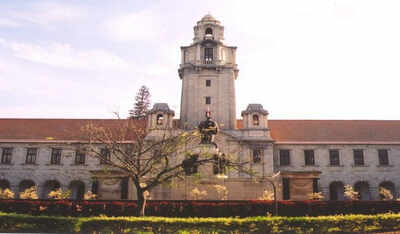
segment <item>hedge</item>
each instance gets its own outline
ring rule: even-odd
[[[188,200],[174,201],[163,201],[151,200],[147,202],[146,211],[146,215],[151,216],[182,217],[240,217],[263,216],[268,213],[273,214],[273,201],[192,201]],[[0,200],[0,211],[39,215],[84,216],[82,217],[97,216],[103,214],[110,216],[132,216],[136,215],[137,206],[136,201],[96,201],[50,200]],[[279,216],[315,216],[345,214],[376,214],[390,212],[400,212],[400,201],[279,201]]]
[[[177,218],[155,217],[108,217],[104,216],[98,217],[65,217],[33,216],[17,214],[0,213],[0,232],[53,232],[114,233],[142,232],[151,233],[217,233],[221,232],[226,233],[308,233],[316,233],[343,232],[347,233],[362,232],[377,232],[394,231],[400,229],[400,214],[360,215],[348,215],[312,217],[259,217],[237,218]]]

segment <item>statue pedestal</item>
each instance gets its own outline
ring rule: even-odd
[[[201,144],[191,150],[190,151],[191,154],[197,154],[201,157],[207,156],[205,157],[210,157],[216,154],[219,154],[219,149],[215,146],[217,145],[211,144]]]

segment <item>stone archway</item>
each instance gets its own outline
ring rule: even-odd
[[[69,186],[69,189],[71,192],[70,198],[76,200],[83,200],[85,191],[85,185],[82,181],[78,180],[75,180],[71,182]]]
[[[354,186],[354,190],[358,192],[360,194],[358,195],[360,200],[371,200],[370,188],[368,182],[364,181],[357,181]]]
[[[331,183],[330,182],[329,189],[329,199],[332,200],[344,200],[344,186],[343,182],[339,181],[335,181]]]
[[[25,190],[30,188],[36,186],[35,182],[31,180],[22,180],[19,184],[18,189],[19,193],[21,193],[25,191]]]
[[[3,190],[8,188],[9,189],[10,189],[10,185],[9,181],[5,179],[1,179],[0,182],[0,189],[1,189]]]
[[[397,195],[395,191],[395,186],[393,182],[389,181],[383,181],[383,182],[379,184],[379,192],[381,187],[382,187],[390,191],[394,199],[398,196]],[[379,194],[380,199],[382,200],[384,199],[383,195]]]
[[[59,182],[56,180],[49,180],[45,182],[42,189],[41,198],[43,199],[47,199],[50,197],[48,196],[50,192],[55,190],[61,187]]]

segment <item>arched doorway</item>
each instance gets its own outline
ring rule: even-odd
[[[83,200],[85,191],[85,184],[81,181],[77,180],[70,182],[69,188],[71,192],[70,198],[72,199],[79,200]]]
[[[397,197],[395,190],[395,186],[393,182],[389,181],[385,181],[379,184],[379,192],[381,187],[386,189],[390,191],[392,196],[393,196],[392,200],[393,199]],[[379,194],[380,199],[383,200],[384,198],[385,197],[381,194]]]
[[[48,196],[50,192],[55,190],[61,187],[59,182],[55,180],[49,180],[44,183],[41,195],[42,199],[46,199],[50,197]]]
[[[329,192],[330,196],[329,199],[332,200],[344,200],[344,184],[340,181],[335,181],[331,183],[329,187]]]
[[[369,186],[368,182],[364,181],[360,181],[354,184],[354,190],[358,192],[359,194],[359,200],[371,200],[371,194],[370,196]]]
[[[36,186],[35,182],[34,182],[31,180],[24,180],[20,182],[19,185],[18,190],[19,188],[19,193],[21,193],[25,191],[25,190],[30,188]]]
[[[1,179],[0,182],[0,189],[1,189],[3,190],[8,188],[8,189],[10,188],[10,184],[8,180],[4,179]]]

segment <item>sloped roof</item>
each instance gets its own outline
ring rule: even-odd
[[[376,143],[383,142],[396,142],[400,143],[400,121],[396,120],[269,120],[268,122],[272,138],[278,142],[361,142]]]
[[[45,140],[43,141],[50,140],[81,140],[84,138],[81,129],[88,124],[92,124],[96,126],[102,126],[106,128],[116,129],[122,124],[127,122],[127,120],[119,119],[0,119],[0,140]],[[144,127],[145,121],[141,120],[132,120],[130,123],[134,124],[140,127]]]
[[[400,121],[396,120],[269,120],[268,122],[272,138],[279,143],[299,143],[303,142],[314,143],[346,143],[344,142],[353,143],[400,143]],[[83,140],[81,128],[90,123],[99,126],[103,126],[109,128],[116,128],[128,120],[108,119],[0,119],[0,140],[36,140],[41,140],[45,141],[50,140]],[[140,127],[144,127],[145,120],[135,120],[131,122]],[[242,121],[238,119],[238,129],[242,128]],[[179,120],[174,120],[175,127],[179,122]]]

